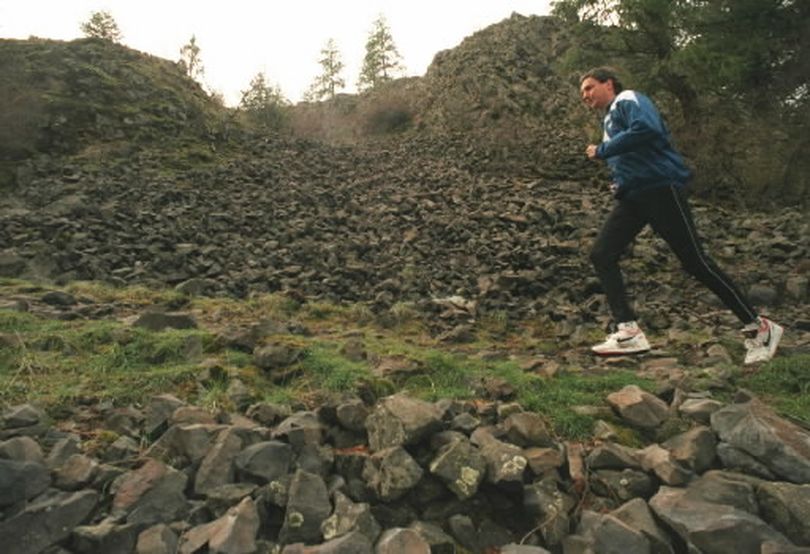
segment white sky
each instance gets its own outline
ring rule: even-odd
[[[335,40],[345,67],[342,75],[347,85],[346,92],[354,92],[372,23],[381,14],[385,17],[405,67],[405,75],[423,75],[437,52],[457,46],[465,37],[516,12],[525,15],[544,15],[549,13],[549,0],[234,0],[217,2],[209,0],[0,0],[0,38],[27,38],[31,36],[63,40],[82,37],[80,26],[95,11],[108,11],[120,28],[126,46],[174,61],[178,60],[180,48],[195,34],[205,72],[203,80],[208,87],[223,94],[228,105],[235,105],[255,74],[264,72],[269,83],[279,86],[288,99],[296,103],[322,69],[317,60],[329,37]]]

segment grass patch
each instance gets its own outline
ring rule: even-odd
[[[579,372],[565,371],[560,373],[553,379],[538,378],[528,383],[521,389],[519,401],[525,408],[545,415],[552,424],[555,432],[561,437],[581,439],[590,436],[596,419],[592,416],[580,414],[571,409],[575,406],[605,406],[607,395],[628,385],[635,384],[646,390],[651,390],[654,385],[651,381],[640,378],[630,371],[614,370],[609,372],[585,375]]]
[[[196,363],[211,341],[207,334],[199,330],[174,330],[157,333],[138,328],[129,328],[113,321],[52,321],[14,312],[0,312],[0,327],[14,329],[13,348],[4,348],[0,361],[0,402],[11,404],[36,401],[55,406],[83,397],[112,398],[119,403],[138,402],[157,392],[163,392],[194,376],[196,372]]]
[[[336,306],[323,302],[304,303],[283,294],[260,295],[243,300],[224,298],[192,298],[169,291],[136,287],[120,289],[92,283],[73,283],[67,289],[94,301],[114,303],[125,310],[140,306],[181,303],[200,321],[201,329],[154,332],[108,320],[51,320],[28,313],[0,310],[0,339],[5,347],[0,352],[0,403],[12,404],[33,401],[56,408],[82,400],[108,398],[118,405],[143,402],[156,393],[170,393],[211,408],[232,409],[227,379],[199,382],[200,362],[204,359],[219,365],[224,375],[238,376],[258,399],[298,407],[317,405],[326,397],[354,394],[378,397],[400,391],[431,402],[443,399],[469,400],[479,397],[492,380],[505,382],[515,391],[513,400],[545,417],[559,437],[575,439],[590,437],[595,417],[575,413],[573,406],[605,406],[606,395],[628,384],[637,384],[648,390],[654,386],[630,371],[586,372],[571,366],[550,379],[523,369],[518,359],[486,360],[477,356],[482,351],[536,352],[538,342],[554,330],[547,321],[511,325],[505,313],[493,312],[480,330],[477,343],[449,350],[430,337],[419,321],[420,314],[411,306],[403,304],[391,312],[393,322],[376,322],[363,306]],[[266,320],[303,325],[309,333],[272,335],[268,340],[286,342],[305,353],[301,359],[283,372],[268,374],[255,368],[252,353],[223,348],[214,337],[219,328],[247,328]],[[382,378],[371,371],[377,361],[390,356],[412,361],[415,371]],[[354,361],[341,352],[349,329],[361,341],[369,359]],[[6,281],[3,287],[26,287],[24,283]],[[801,396],[794,386],[792,395]],[[789,408],[793,414],[802,407]],[[754,389],[766,386],[749,384]]]
[[[810,355],[806,354],[776,357],[770,362],[764,365],[757,371],[740,377],[738,383],[740,387],[748,389],[774,408],[779,413],[796,419],[810,425]]]
[[[94,281],[77,281],[66,286],[65,290],[71,294],[88,296],[99,302],[120,304],[134,306],[144,306],[157,304],[176,305],[184,303],[186,298],[183,294],[172,289],[154,289],[139,285],[124,287],[116,287],[105,283]]]
[[[481,372],[482,367],[475,367],[471,361],[462,357],[436,351],[428,351],[422,361],[424,370],[421,374],[410,378],[405,384],[405,390],[413,395],[429,401],[435,401],[443,398],[464,399],[472,398],[474,394],[473,382]]]
[[[328,391],[335,392],[351,391],[360,380],[367,380],[372,376],[366,363],[353,362],[340,354],[336,344],[324,342],[314,342],[306,351],[301,366],[306,375],[305,380],[315,388],[322,388]]]

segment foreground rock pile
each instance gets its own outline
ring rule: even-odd
[[[395,394],[370,406],[352,398],[306,412],[264,403],[251,405],[244,414],[212,414],[167,395],[155,397],[144,409],[97,407],[78,410],[72,426],[55,427],[32,405],[15,406],[3,414],[0,425],[0,541],[6,554],[70,553],[347,553],[456,552],[459,546],[471,552],[561,552],[799,552],[795,545],[810,546],[810,432],[778,417],[756,399],[743,397],[728,406],[708,398],[677,393],[669,403],[630,385],[607,398],[619,420],[654,437],[675,414],[692,422],[690,430],[638,450],[612,442],[612,425],[602,421],[602,439],[590,445],[557,442],[539,416],[508,403],[424,402]],[[82,434],[81,413],[104,420],[91,442]]]

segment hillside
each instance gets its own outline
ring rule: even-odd
[[[754,368],[742,367],[738,323],[682,271],[661,241],[648,231],[639,236],[623,267],[654,349],[642,358],[595,359],[587,348],[608,329],[609,314],[586,254],[610,203],[604,172],[581,154],[595,123],[577,101],[574,82],[556,64],[568,40],[548,18],[515,16],[466,38],[457,48],[437,54],[426,75],[326,106],[298,106],[289,114],[296,132],[257,133],[210,99],[172,63],[102,41],[0,41],[0,94],[12,108],[0,114],[0,543],[11,552],[268,552],[281,553],[518,552],[779,552],[810,545],[810,418],[807,399],[810,350],[810,223],[799,204],[748,211],[695,199],[695,215],[710,251],[760,308],[787,327],[778,359]]]
[[[50,155],[76,154],[89,147],[116,156],[123,156],[139,145],[148,144],[156,148],[167,148],[185,140],[203,140],[209,137],[222,111],[202,90],[198,84],[186,78],[175,63],[137,52],[123,46],[96,39],[85,39],[67,42],[38,39],[26,41],[2,39],[0,43],[0,97],[5,108],[0,115],[0,186],[8,187],[14,180],[14,162],[42,153]]]
[[[44,88],[25,97],[49,103],[40,114],[52,123],[36,128],[41,137],[28,145],[44,154],[15,162],[13,193],[5,197],[1,233],[4,275],[65,283],[74,280],[173,286],[192,278],[209,278],[211,293],[245,297],[255,293],[286,291],[331,301],[363,302],[381,311],[403,302],[430,305],[433,298],[460,296],[475,309],[470,317],[487,313],[518,320],[528,316],[550,317],[571,327],[605,324],[606,314],[585,254],[608,204],[603,173],[580,153],[588,135],[572,125],[584,117],[568,82],[535,58],[558,42],[546,19],[515,17],[467,38],[456,50],[439,54],[422,82],[410,85],[411,94],[423,91],[418,130],[336,146],[282,136],[262,136],[233,132],[230,141],[211,133],[208,116],[229,119],[170,63],[96,41],[12,43],[3,45],[22,60],[41,60]],[[697,215],[718,259],[760,303],[800,314],[807,299],[807,221],[790,208],[767,214],[732,212],[698,204]],[[660,251],[659,240],[647,234],[626,266],[642,310],[671,322],[705,310],[700,302],[667,302],[671,295],[702,296]],[[522,70],[525,90],[515,92],[515,75],[497,76],[515,57],[533,61]],[[535,137],[520,144],[502,137],[509,131]],[[458,112],[459,106],[470,106],[477,120]],[[69,60],[55,65],[51,59],[60,52]],[[525,105],[514,99],[536,98]]]

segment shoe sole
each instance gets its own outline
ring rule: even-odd
[[[591,349],[594,354],[605,357],[612,356],[629,355],[640,354],[648,352],[652,349],[650,348],[644,348],[642,349],[635,349],[617,350],[599,351]]]

